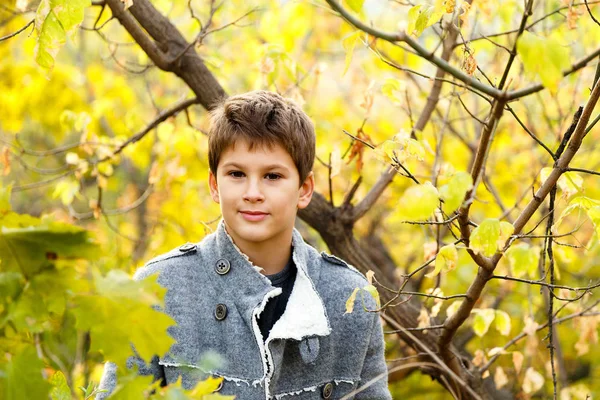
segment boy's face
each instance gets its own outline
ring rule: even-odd
[[[268,244],[279,245],[291,238],[297,210],[307,207],[312,197],[314,186],[314,180],[312,171],[301,185],[299,173],[289,153],[281,145],[265,146],[254,146],[251,152],[247,140],[238,140],[221,154],[216,174],[209,173],[209,185],[213,200],[220,204],[222,214],[229,233],[240,249]]]

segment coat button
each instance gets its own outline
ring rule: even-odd
[[[179,247],[179,250],[182,252],[188,252],[195,249],[196,247],[196,245],[191,243],[186,243]]]
[[[333,384],[330,382],[329,382],[325,384],[322,390],[322,395],[323,399],[330,399],[332,395],[333,391]]]
[[[227,315],[227,309],[226,305],[222,304],[218,304],[216,307],[215,312],[215,318],[220,321],[225,319]]]
[[[215,267],[216,272],[220,275],[224,275],[228,273],[230,270],[230,264],[228,260],[226,259],[221,259],[216,262]]]

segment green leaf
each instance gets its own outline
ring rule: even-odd
[[[400,79],[394,78],[387,78],[384,82],[381,88],[382,94],[389,98],[395,105],[400,105],[404,103],[404,96],[403,92],[406,88],[406,83]]]
[[[83,20],[85,7],[91,5],[91,0],[42,0],[39,5],[36,14],[35,24],[38,34],[38,38],[35,51],[35,58],[37,63],[44,69],[49,72],[53,69],[57,52],[65,45],[67,35],[76,30]]]
[[[53,198],[60,198],[62,203],[66,206],[70,205],[78,194],[80,189],[80,183],[73,179],[66,179],[60,181],[55,187],[53,194]]]
[[[473,186],[473,181],[471,175],[465,171],[461,171],[456,173],[450,178],[449,182],[440,188],[440,197],[444,200],[443,209],[446,214],[449,214],[453,212],[462,205],[466,194]]]
[[[51,320],[62,316],[65,311],[68,293],[76,291],[79,285],[74,280],[74,272],[72,268],[63,268],[59,270],[55,268],[49,268],[37,274],[21,287],[20,296],[9,305],[6,320],[12,321],[14,326],[19,331],[34,332],[53,331]]]
[[[7,400],[40,399],[48,398],[48,393],[51,386],[42,376],[42,371],[44,367],[44,363],[37,357],[35,349],[32,345],[31,347],[26,347],[20,354],[9,356],[8,364],[0,365],[3,370],[0,370],[0,398]]]
[[[408,13],[408,18],[407,33],[412,34],[418,37],[428,27],[436,23],[445,13],[444,9],[437,9],[432,5],[423,4],[425,5],[416,5],[411,8]]]
[[[38,29],[39,36],[35,51],[35,57],[37,64],[49,72],[53,69],[55,58],[59,50],[66,43],[66,34],[55,14],[51,11],[43,21],[42,25]]]
[[[497,245],[498,249],[502,249],[510,237],[514,232],[514,226],[510,223],[506,221],[500,221],[499,225],[500,229],[500,233],[499,237],[497,241]]]
[[[520,243],[510,247],[506,252],[506,256],[509,262],[513,277],[521,278],[527,275],[531,278],[537,275],[538,257],[539,252],[536,247],[532,247],[526,243]]]
[[[4,215],[12,210],[11,203],[10,204],[12,188],[12,183],[8,184],[7,186],[3,186],[0,181],[0,216]]]
[[[587,213],[591,209],[600,206],[600,201],[584,196],[578,196],[571,199],[568,206],[562,211],[559,217],[553,225],[552,227],[552,231],[555,235],[557,232],[559,227],[564,219],[574,211],[577,210],[582,210]],[[590,217],[593,223],[594,218]]]
[[[97,294],[89,295],[81,295],[76,298],[77,307],[74,312],[77,319],[77,328],[81,330],[90,330],[92,341],[92,350],[103,352],[105,358],[123,366],[131,352],[130,343],[134,345],[137,352],[147,363],[155,355],[163,356],[174,342],[172,337],[166,331],[169,326],[174,325],[174,320],[167,315],[150,307],[160,305],[166,289],[159,286],[156,282],[157,276],[153,275],[141,281],[135,281],[129,278],[123,271],[111,270],[106,277],[95,276]]]
[[[141,394],[145,392],[152,384],[153,376],[144,376],[134,373],[123,376],[119,376],[118,384],[110,397],[111,400],[130,400],[142,398]],[[155,386],[159,386],[159,381],[155,382]],[[174,384],[172,388],[176,388]]]
[[[530,74],[539,76],[543,85],[549,89],[552,94],[556,93],[559,83],[563,77],[563,70],[567,69],[570,65],[570,48],[562,43],[557,36],[541,37],[527,31],[524,31],[518,42],[518,51],[523,63],[525,70]]]
[[[364,2],[364,0],[346,0],[347,5],[351,8],[354,12],[359,13],[361,12]]]
[[[409,220],[427,220],[432,215],[439,204],[439,198],[437,189],[429,182],[426,183],[409,187],[404,193],[398,203],[400,217]]]
[[[357,294],[360,289],[359,288],[355,288],[349,298],[347,299],[346,304],[346,309],[345,314],[348,314],[353,312],[354,305]]]
[[[52,264],[54,260],[91,258],[98,255],[98,247],[94,243],[85,229],[63,223],[55,222],[50,218],[46,217],[41,219],[25,215],[21,215],[11,212],[0,218],[0,254],[3,270],[20,272],[27,276],[33,275],[39,270]]]
[[[487,332],[491,324],[494,320],[496,315],[494,309],[488,308],[490,309],[473,309],[471,313],[475,313],[475,316],[473,324],[473,331],[480,337],[484,336]]]
[[[51,0],[51,3],[53,11],[60,22],[65,32],[68,34],[74,33],[83,21],[85,8],[91,6],[91,0]]]
[[[458,255],[457,250],[454,244],[450,244],[442,247],[439,251],[436,257],[435,264],[435,270],[425,276],[430,277],[434,277],[438,275],[442,270],[449,271],[454,269],[458,260]]]
[[[53,387],[50,394],[52,400],[72,400],[71,392],[64,375],[61,371],[57,371],[52,376],[49,381]]]
[[[504,336],[509,336],[511,329],[511,323],[510,316],[505,311],[499,310],[495,310],[495,326],[498,331]]]
[[[379,294],[377,290],[374,285],[373,287],[371,284],[364,287],[363,290],[367,291],[375,300],[376,302],[377,308],[379,308],[381,307],[380,298]]]
[[[342,41],[343,47],[346,53],[345,60],[345,64],[342,76],[344,76],[349,68],[352,58],[355,46],[359,39],[362,32],[360,31],[356,31],[344,37]]]
[[[497,243],[500,236],[500,223],[498,219],[492,219],[490,218],[485,220],[477,227],[472,231],[469,246],[470,249],[477,253],[481,253],[486,256],[490,257],[496,253],[497,249]]]

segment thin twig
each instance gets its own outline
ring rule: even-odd
[[[0,42],[4,41],[16,36],[20,33],[27,29],[30,25],[34,24],[35,20],[36,19],[33,19],[22,28],[17,31],[13,33],[0,38]]]

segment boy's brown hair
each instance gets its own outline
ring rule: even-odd
[[[312,169],[315,156],[315,133],[313,123],[300,107],[292,101],[272,92],[262,90],[258,90],[226,98],[223,102],[211,111],[211,125],[209,135],[209,168],[216,177],[217,168],[222,152],[241,138],[249,141],[251,151],[255,145],[264,146],[280,145],[289,153],[297,168],[300,176],[300,186]]]

